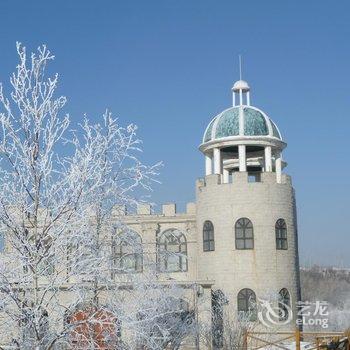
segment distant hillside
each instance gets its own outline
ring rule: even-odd
[[[350,328],[350,269],[344,269],[332,267],[323,267],[315,266],[311,268],[301,268],[301,282],[302,300],[311,302],[320,301],[327,301],[329,304],[329,326],[328,330],[337,330],[341,331]],[[310,327],[313,329],[320,329],[317,327]]]

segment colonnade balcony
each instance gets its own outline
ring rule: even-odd
[[[233,106],[216,115],[209,123],[204,133],[202,144],[198,147],[205,157],[205,172],[206,176],[214,174],[220,175],[221,183],[228,183],[232,174],[239,172],[243,173],[247,172],[249,177],[257,179],[264,173],[275,173],[277,183],[282,183],[282,171],[286,164],[282,158],[282,152],[286,145],[277,126],[268,115],[258,108],[251,106],[251,101],[250,88],[247,82],[239,79],[232,87],[233,96],[232,100]]]
[[[274,148],[270,145],[259,146],[255,145],[238,144],[232,146],[220,148],[216,147],[205,152],[205,174],[206,176],[214,174],[220,175],[221,183],[229,183],[234,173],[239,172],[247,173],[249,181],[254,182],[259,182],[262,173],[274,173],[278,184],[282,182],[282,172],[287,164],[282,158],[282,152],[280,148]]]

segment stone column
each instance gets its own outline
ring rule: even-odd
[[[212,174],[212,157],[208,154],[206,154],[205,157],[205,172],[206,176]]]
[[[281,152],[278,152],[276,155],[275,165],[276,171],[276,179],[277,183],[281,183],[282,179],[282,159]]]
[[[223,183],[229,183],[229,170],[227,169],[223,169]]]
[[[143,256],[143,271],[147,273],[151,269],[156,265],[157,251],[157,234],[159,230],[159,225],[154,223],[147,223],[147,221],[141,222],[140,229],[141,229]]]
[[[271,153],[272,155],[271,146],[266,146],[264,150],[265,154],[265,172],[271,172],[272,170],[272,158]]]
[[[246,164],[246,146],[244,145],[240,145],[238,146],[239,156],[239,171],[242,172],[246,172],[247,169]]]
[[[198,322],[204,329],[206,328],[210,330],[212,323],[212,319],[211,315],[212,309],[211,303],[212,295],[212,291],[211,286],[206,286],[204,287],[200,286],[200,290],[198,298],[196,302],[196,312],[198,316]],[[211,349],[212,335],[210,331],[205,334],[199,338],[199,347],[195,349]]]
[[[217,174],[221,174],[221,153],[219,148],[214,148],[214,173]]]

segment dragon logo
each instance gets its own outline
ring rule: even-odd
[[[291,307],[281,301],[278,302],[278,306],[274,306],[274,304],[270,301],[262,299],[258,299],[259,303],[258,314],[258,318],[261,323],[267,327],[271,328],[276,325],[280,326],[285,325],[291,322],[293,318],[293,315]]]

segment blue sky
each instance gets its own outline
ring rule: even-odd
[[[144,161],[152,163],[162,159],[165,164],[161,176],[162,185],[155,186],[153,200],[158,203],[175,201],[183,209],[185,202],[194,200],[194,181],[204,173],[204,159],[197,149],[207,124],[213,116],[231,105],[230,87],[238,77],[237,55],[242,53],[244,62],[243,75],[252,88],[252,104],[264,110],[278,125],[288,145],[284,155],[297,192],[301,262],[307,263],[337,264],[350,266],[350,226],[348,221],[350,202],[349,119],[350,42],[349,1],[252,1],[214,0],[84,1],[12,1],[2,0],[0,11],[0,81],[7,80],[16,63],[15,41],[20,41],[32,50],[45,42],[57,57],[52,69],[60,73],[60,92],[69,98],[68,109],[75,123],[81,120],[84,113],[95,119],[108,107],[124,123],[135,122],[144,141]]]

